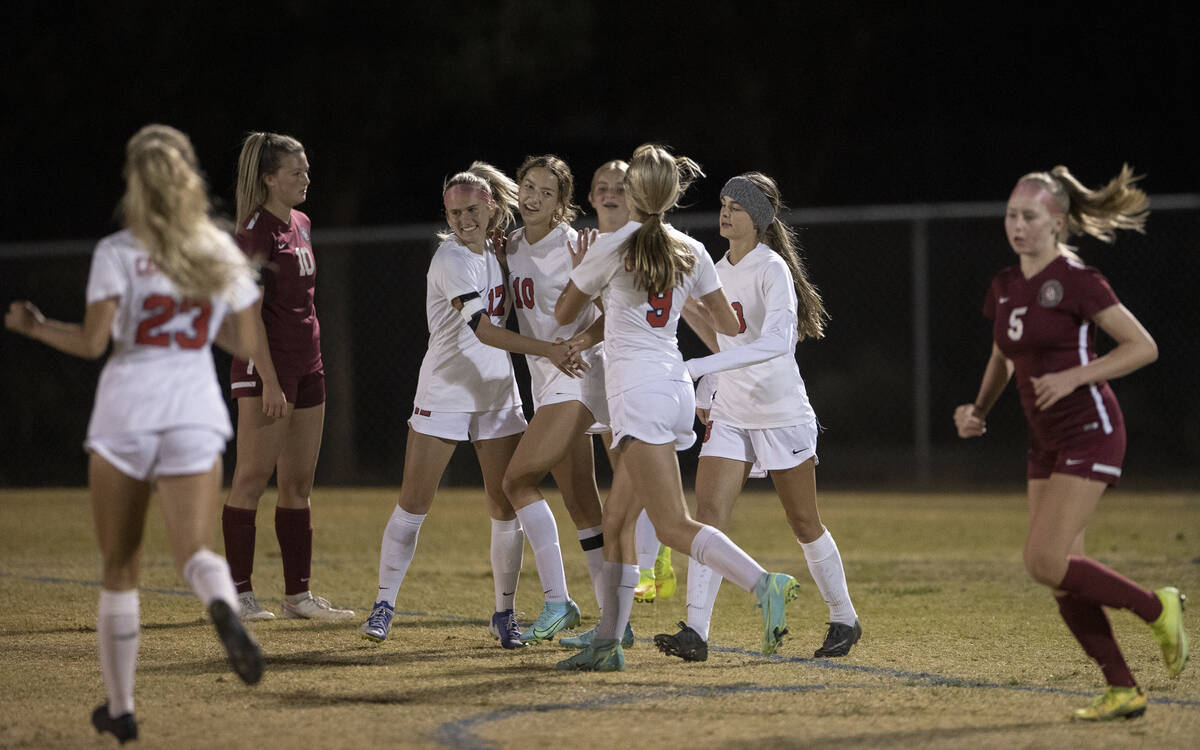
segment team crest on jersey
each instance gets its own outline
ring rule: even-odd
[[[1045,282],[1039,290],[1037,300],[1040,305],[1047,308],[1056,306],[1062,301],[1063,295],[1063,289],[1061,284],[1058,280],[1052,279]]]
[[[305,242],[310,242],[310,235],[308,229],[301,225],[298,229],[300,234]]]

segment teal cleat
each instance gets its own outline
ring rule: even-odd
[[[563,630],[577,626],[580,621],[580,610],[574,602],[568,599],[564,602],[545,602],[542,612],[531,626],[520,634],[520,640],[529,643],[536,643],[547,640],[551,640],[555,634]]]
[[[787,634],[786,619],[786,603],[797,599],[799,592],[799,584],[792,576],[780,573],[765,573],[755,587],[755,593],[762,611],[763,629],[762,653],[766,656],[775,654],[782,643],[783,636]]]
[[[596,630],[596,626],[593,627],[575,636],[561,638],[559,642],[562,646],[569,648],[583,649],[591,645],[595,637]],[[628,648],[634,645],[635,639],[631,625],[627,622],[624,634],[621,640],[621,644],[623,648]]]
[[[620,643],[614,640],[599,646],[592,644],[573,656],[557,663],[555,668],[563,670],[608,672],[615,671],[625,671],[625,661],[622,647]]]

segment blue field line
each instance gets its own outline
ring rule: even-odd
[[[514,717],[526,713],[543,713],[568,710],[584,710],[624,705],[652,697],[656,699],[690,697],[705,697],[715,694],[727,695],[736,693],[769,692],[803,693],[829,689],[823,685],[766,686],[742,683],[734,685],[695,687],[670,687],[657,690],[653,696],[646,694],[620,694],[568,703],[529,705],[502,709],[444,723],[435,730],[435,737],[440,744],[450,747],[489,750],[495,746],[473,733],[474,727]]]
[[[960,687],[1075,696],[1089,696],[1094,693],[1046,686],[1010,685],[958,677],[952,677],[924,672],[910,672],[893,668],[850,664],[831,660],[800,657],[785,657],[776,655],[765,659],[772,662],[800,664],[823,669],[886,677],[938,687]],[[600,706],[638,700],[650,696],[622,695],[582,704],[554,704],[508,709],[452,722],[442,726],[472,725],[505,718],[516,713],[533,711],[538,712],[573,709],[582,706]],[[99,587],[101,582],[45,576],[29,576],[0,571],[0,577],[13,578],[26,581]],[[745,692],[757,689],[769,691],[782,690],[812,690],[826,686],[786,686],[782,687],[746,685],[734,685],[695,689],[701,692]],[[397,616],[437,618],[470,624],[487,625],[489,621],[473,617],[415,611],[396,611]],[[1188,708],[1200,708],[1200,700],[1193,700],[1151,696],[1148,700],[1153,704],[1178,706]],[[760,656],[758,652],[739,648],[712,646],[709,651],[752,657]],[[143,588],[139,591],[178,596],[195,596],[190,590]],[[874,686],[832,686],[836,689],[870,688]],[[652,638],[638,638],[639,642],[653,644]]]

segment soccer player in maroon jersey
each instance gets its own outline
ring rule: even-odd
[[[262,265],[261,313],[264,343],[250,360],[235,359],[231,368],[231,393],[239,402],[237,425],[237,460],[230,493],[221,516],[225,547],[245,619],[272,619],[276,615],[258,604],[251,583],[255,542],[255,521],[258,502],[274,472],[278,488],[275,528],[281,551],[285,583],[284,618],[347,619],[355,613],[331,606],[323,597],[313,597],[309,585],[312,555],[310,496],[321,441],[325,408],[324,372],[320,348],[320,330],[314,304],[316,264],[311,242],[309,217],[294,209],[305,200],[310,181],[308,160],[301,142],[289,136],[256,131],[245,138],[239,159],[236,204],[237,242],[244,252]]]
[[[1025,567],[1033,579],[1053,589],[1062,617],[1087,654],[1099,664],[1109,688],[1090,705],[1075,711],[1073,718],[1092,721],[1142,716],[1148,702],[1124,660],[1102,606],[1129,609],[1150,625],[1171,677],[1177,677],[1187,661],[1187,641],[1182,622],[1183,595],[1173,586],[1150,591],[1084,555],[1084,530],[1106,487],[1118,483],[1126,444],[1123,417],[1108,380],[1133,372],[1157,359],[1157,347],[1148,332],[1120,302],[1104,277],[1094,268],[1086,266],[1064,240],[1082,232],[1111,243],[1117,229],[1143,230],[1149,205],[1128,165],[1104,187],[1092,191],[1078,182],[1064,166],[1021,177],[1008,200],[1005,221],[1007,237],[1020,262],[994,277],[984,304],[984,314],[993,321],[993,347],[975,402],[958,406],[953,417],[960,438],[976,437],[986,432],[985,417],[1014,373],[1030,433],[1027,470],[1030,525],[1024,552]],[[1096,325],[1116,341],[1116,347],[1099,358],[1094,350]]]

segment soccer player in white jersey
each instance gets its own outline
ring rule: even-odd
[[[695,395],[677,345],[676,331],[684,300],[692,296],[707,310],[719,332],[734,334],[739,324],[702,245],[664,224],[662,214],[672,208],[693,178],[701,174],[698,165],[685,157],[676,158],[660,146],[648,144],[635,150],[624,182],[632,221],[616,232],[596,240],[589,250],[590,238],[581,234],[578,253],[581,258],[555,308],[559,322],[572,321],[597,295],[603,299],[605,318],[606,387],[614,446],[620,454],[612,491],[604,508],[605,560],[602,576],[603,611],[593,642],[581,652],[557,665],[561,669],[612,671],[624,669],[624,654],[618,637],[628,619],[638,575],[633,535],[637,514],[645,507],[661,539],[676,550],[683,550],[756,594],[763,612],[763,654],[776,653],[786,629],[785,604],[796,596],[797,584],[791,576],[766,571],[717,529],[694,522],[688,514],[675,450],[688,448],[696,439],[692,429]]]
[[[697,520],[726,529],[735,501],[755,464],[769,472],[790,526],[802,548],[812,577],[829,608],[829,630],[815,657],[845,656],[862,633],[849,593],[839,550],[829,531],[822,524],[817,505],[815,475],[818,424],[795,359],[797,340],[821,337],[828,317],[821,297],[809,279],[792,229],[778,217],[782,204],[778,187],[768,176],[753,172],[730,179],[721,191],[720,234],[729,241],[729,250],[715,266],[738,317],[738,329],[732,335],[716,331],[699,308],[685,308],[685,319],[718,353],[686,362],[691,377],[703,379],[709,387],[697,389],[699,394],[716,392],[710,403],[698,403],[697,413],[706,427],[696,478]],[[710,568],[692,559],[687,576],[687,621],[676,634],[658,634],[654,641],[661,651],[691,661],[705,661],[713,606],[721,580]]]
[[[148,125],[127,142],[124,172],[127,188],[119,207],[124,230],[101,240],[94,253],[86,292],[87,306],[82,325],[48,320],[30,302],[13,302],[5,317],[5,327],[73,355],[95,360],[114,344],[100,377],[85,444],[89,457],[89,488],[102,561],[102,578],[97,625],[101,671],[108,700],[91,714],[96,731],[112,733],[122,744],[139,736],[134,714],[134,681],[140,632],[138,574],[142,534],[149,498],[157,490],[176,567],[207,608],[235,672],[247,685],[259,682],[263,671],[262,653],[238,619],[238,600],[227,563],[208,548],[221,488],[221,454],[233,431],[217,380],[210,345],[214,340],[235,355],[246,356],[258,345],[255,301],[259,296],[249,265],[230,237],[211,223],[206,189],[188,136],[168,126]]]
[[[644,508],[637,518],[635,534],[636,547],[639,569],[639,582],[635,588],[634,597],[636,602],[651,603],[657,598],[667,599],[674,595],[676,587],[676,577],[671,563],[670,548],[660,543]],[[625,201],[624,178],[629,165],[624,160],[612,160],[599,166],[593,174],[588,200],[596,213],[599,233],[604,234],[615,232],[629,221],[629,211]]]
[[[568,375],[577,375],[585,367],[568,353],[568,346],[531,339],[503,327],[508,313],[505,274],[495,248],[512,220],[517,191],[514,182],[490,164],[477,162],[448,180],[443,189],[444,212],[451,231],[442,235],[427,275],[427,320],[430,334],[427,351],[422,362],[407,441],[400,497],[384,531],[380,554],[378,593],[373,609],[360,631],[369,640],[380,642],[387,638],[398,593],[415,551],[419,530],[431,506],[441,477],[459,441],[473,442],[483,477],[492,524],[491,559],[494,577],[495,609],[490,628],[505,648],[522,648],[513,606],[525,542],[520,524],[502,489],[502,476],[526,426],[509,351],[542,357]]]
[[[595,347],[580,353],[589,369],[579,378],[569,376],[541,357],[527,356],[535,413],[504,475],[504,488],[533,550],[545,596],[544,607],[535,622],[520,635],[524,642],[540,642],[579,622],[580,610],[569,597],[555,519],[537,484],[551,472],[576,527],[594,589],[598,585],[603,559],[602,513],[594,469],[592,433],[607,433],[608,414],[604,386],[603,351]],[[576,242],[577,232],[569,226],[579,208],[573,204],[574,178],[567,164],[552,154],[527,158],[517,171],[518,209],[525,225],[511,234],[506,249],[512,305],[523,335],[546,341],[570,339],[594,325],[599,329],[600,309],[587,305],[577,319],[561,326],[554,317],[554,306],[572,271],[570,243]]]

